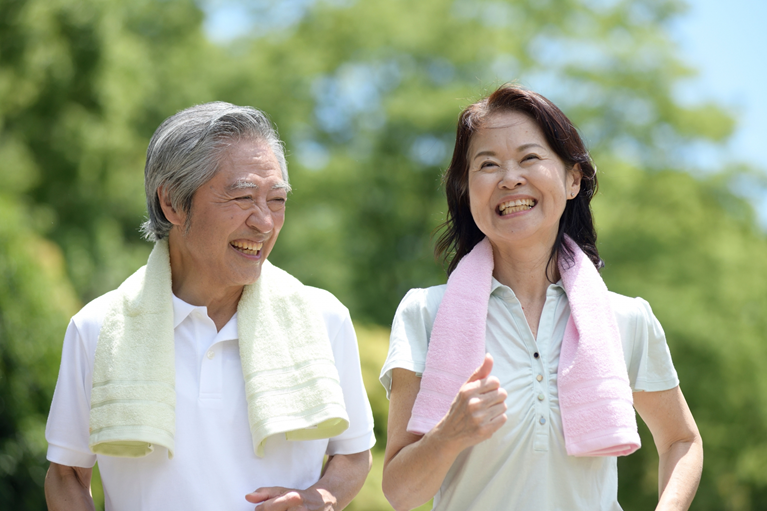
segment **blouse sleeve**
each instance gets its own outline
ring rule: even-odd
[[[380,374],[379,379],[386,390],[388,399],[391,389],[391,373],[394,368],[400,368],[412,371],[419,376],[423,373],[430,334],[436,313],[444,293],[445,286],[437,286],[426,289],[412,289],[405,295],[397,309],[392,325],[388,355]]]
[[[653,313],[649,303],[641,298],[630,299],[631,303],[631,314],[633,321],[624,321],[625,328],[621,328],[628,371],[632,390],[650,392],[668,390],[679,385],[677,373],[674,367],[663,329]]]

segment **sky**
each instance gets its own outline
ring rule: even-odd
[[[690,10],[676,21],[672,29],[672,36],[679,43],[682,57],[693,67],[700,71],[697,77],[680,85],[678,92],[680,100],[694,102],[700,100],[711,99],[724,106],[734,115],[737,121],[736,131],[723,152],[701,157],[709,161],[699,162],[713,169],[728,162],[743,161],[759,169],[767,176],[767,161],[764,157],[767,135],[765,121],[767,117],[767,65],[767,0],[689,0]],[[767,231],[767,190],[763,189],[749,197],[755,202],[762,227]]]
[[[700,72],[700,76],[680,86],[680,98],[686,100],[713,99],[728,108],[738,120],[738,128],[728,147],[732,157],[745,160],[767,171],[767,165],[762,157],[765,147],[764,140],[767,134],[763,119],[767,119],[767,96],[765,96],[767,77],[767,0],[690,0],[690,10],[676,22],[671,34],[679,44],[683,58]]]
[[[737,120],[735,134],[723,149],[711,152],[701,149],[696,162],[701,167],[713,170],[735,162],[743,162],[759,169],[767,176],[767,162],[763,156],[767,148],[767,128],[764,121],[767,117],[767,15],[767,0],[688,0],[689,10],[677,19],[671,28],[671,37],[678,43],[682,59],[699,72],[698,76],[679,84],[677,91],[679,101],[692,104],[703,101],[714,101],[729,110]],[[220,8],[208,9],[207,30],[212,38],[218,40],[226,39],[248,30],[247,17],[240,11],[220,7],[228,2],[210,2]],[[767,190],[763,189],[750,197],[757,207],[761,225],[767,230]],[[286,0],[294,8],[309,0]],[[297,9],[282,9],[282,12],[295,12]]]

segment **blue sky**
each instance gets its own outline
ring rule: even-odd
[[[675,25],[672,34],[679,44],[685,60],[700,71],[700,76],[680,86],[680,97],[692,101],[709,98],[727,107],[739,121],[737,130],[727,149],[732,158],[747,161],[767,171],[767,166],[763,157],[767,132],[763,121],[767,118],[767,99],[765,95],[767,78],[767,0],[691,0],[689,12],[679,19]]]
[[[672,35],[679,44],[684,59],[692,66],[699,70],[699,76],[681,85],[679,89],[680,100],[695,102],[699,100],[712,99],[729,109],[738,120],[737,129],[725,150],[718,154],[703,156],[709,160],[708,166],[714,168],[723,163],[742,161],[760,169],[767,175],[767,162],[764,157],[767,137],[767,45],[767,0],[690,0],[690,10],[676,22],[672,30]],[[761,225],[767,230],[767,194],[763,189],[761,194],[753,197],[757,206]]]

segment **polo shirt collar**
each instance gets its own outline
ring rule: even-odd
[[[207,308],[203,306],[194,306],[182,300],[173,293],[174,323],[174,331],[195,309],[200,309],[202,314],[207,315]],[[238,340],[237,317],[236,312],[231,319],[227,323],[218,333],[216,337],[217,341],[226,340]]]
[[[174,294],[172,294],[173,305],[174,315],[174,330],[180,324],[190,315],[197,307],[187,303],[179,298]]]
[[[492,277],[490,295],[497,295],[510,294],[510,296],[516,297],[512,289],[509,287],[501,283],[494,277]],[[555,283],[549,285],[547,291],[547,295],[554,293],[565,293],[565,291],[561,279]]]

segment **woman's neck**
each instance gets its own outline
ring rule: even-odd
[[[533,336],[536,336],[540,318],[546,298],[547,289],[551,282],[559,279],[559,272],[555,262],[549,269],[549,261],[551,253],[551,248],[541,244],[534,246],[512,248],[493,244],[494,268],[493,276],[501,283],[511,288],[522,306]]]

